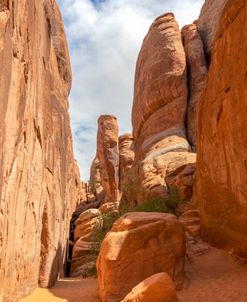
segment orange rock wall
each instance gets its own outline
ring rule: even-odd
[[[0,7],[0,168],[0,301],[15,301],[19,297],[27,294],[37,286],[39,280],[40,286],[49,286],[56,280],[58,273],[62,271],[66,239],[69,223],[69,217],[78,199],[77,187],[80,183],[79,171],[74,160],[68,108],[68,96],[71,84],[71,72],[66,39],[60,13],[55,1],[51,0],[22,0],[6,1],[0,0]]]
[[[206,86],[199,105],[198,126],[198,135],[197,139],[198,153],[197,172],[195,188],[196,192],[195,197],[200,204],[202,231],[202,237],[215,245],[226,248],[243,255],[247,256],[247,173],[247,134],[246,130],[247,104],[247,58],[246,54],[247,44],[247,4],[245,0],[236,0],[228,2],[218,28],[212,54],[212,59]]]
[[[119,202],[119,141],[118,143],[119,132],[118,123],[116,117],[111,115],[101,115],[98,120],[97,146],[97,157],[99,161],[100,165],[100,173],[101,183],[105,193],[104,202]]]

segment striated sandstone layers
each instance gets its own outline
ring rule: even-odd
[[[99,161],[100,165],[100,169],[101,183],[104,190],[105,194],[104,202],[119,202],[119,145],[118,140],[119,132],[118,123],[116,117],[109,115],[101,115],[98,120],[97,146],[97,157]]]
[[[213,44],[218,27],[219,23],[221,17],[226,4],[229,0],[205,0],[205,2],[201,10],[201,12],[197,23],[199,32],[204,44],[205,54],[209,63],[210,60],[211,54]]]
[[[185,124],[185,118],[187,110],[187,101],[188,97],[187,78],[186,59],[180,31],[172,13],[169,13],[157,18],[150,28],[149,32],[145,38],[138,59],[136,69],[134,99],[132,111],[132,116],[133,134],[135,142],[136,151],[135,158],[135,167],[138,177],[136,186],[141,188],[137,198],[139,202],[150,195],[159,195],[163,196],[167,194],[168,186],[165,180],[166,175],[182,166],[195,163],[195,154],[189,153],[190,146],[187,140]]]
[[[37,286],[39,280],[40,286],[50,286],[55,282],[58,272],[62,273],[64,250],[69,223],[68,218],[79,197],[77,189],[80,184],[80,176],[74,160],[67,99],[71,84],[71,72],[66,39],[60,13],[55,1],[48,0],[40,1],[14,0],[12,1],[0,1],[0,64],[1,68],[0,87],[0,218],[0,300],[13,302],[23,295],[27,294]]]
[[[191,24],[183,27],[182,32],[183,42],[186,55],[187,68],[188,74],[188,86],[189,92],[188,101],[188,105],[186,121],[187,137],[189,142],[191,146],[196,147],[196,124],[197,110],[198,104],[200,97],[207,75],[207,66],[204,53],[203,43],[197,29],[197,24]]]
[[[246,54],[247,44],[247,4],[245,0],[235,0],[228,2],[220,22],[213,48],[212,59],[206,86],[199,105],[198,128],[198,137],[197,141],[198,153],[197,173],[195,186],[196,192],[195,197],[200,204],[202,238],[217,246],[226,248],[243,255],[247,256],[247,182],[247,135],[246,128],[247,104],[247,58]]]

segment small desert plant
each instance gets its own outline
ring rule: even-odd
[[[120,206],[118,213],[110,213],[112,212],[101,214],[102,222],[103,220],[102,227],[98,231],[96,242],[92,248],[92,252],[97,255],[99,253],[101,245],[106,235],[111,229],[116,220],[126,213],[129,212],[155,212],[170,213],[175,214],[178,206],[180,202],[186,202],[186,200],[182,200],[179,193],[179,189],[176,187],[171,187],[167,196],[162,198],[163,197],[152,197],[148,198],[141,203],[137,205],[130,205],[122,203]]]
[[[99,228],[96,240],[96,245],[95,243],[92,247],[92,253],[97,254],[99,253],[100,247],[107,233],[111,230],[114,223],[120,216],[120,214],[119,213],[115,213],[109,212],[110,213],[105,213],[101,214],[102,223],[102,227]]]
[[[133,206],[133,211],[136,212],[168,212],[168,209],[166,205],[166,200],[162,198],[157,197],[153,197],[144,201],[140,204],[134,207]]]

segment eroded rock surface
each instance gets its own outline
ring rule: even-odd
[[[101,246],[100,253],[97,262],[99,293],[101,301],[106,302],[116,302],[121,300],[130,292],[132,288],[145,279],[159,272],[167,272],[179,288],[184,280],[185,236],[183,227],[174,215],[161,213],[142,213],[127,213],[116,221],[111,231],[106,236]]]
[[[204,86],[207,74],[207,66],[204,53],[204,48],[203,43],[197,29],[197,24],[191,24],[186,26],[182,30],[183,42],[185,50],[188,74],[188,86],[189,90],[188,103],[188,107],[186,121],[187,137],[189,142],[191,146],[196,147],[196,127],[197,109],[202,90]]]
[[[88,270],[92,269],[95,265],[96,257],[95,249],[97,248],[97,238],[102,227],[102,220],[100,211],[97,209],[89,209],[84,212],[80,214],[79,218],[75,222],[76,227],[74,231],[74,242],[71,267],[71,276],[75,276],[80,275],[87,274]]]
[[[128,178],[130,177],[130,172],[134,162],[135,153],[134,150],[134,142],[133,138],[131,134],[124,134],[119,137],[119,164],[120,184],[120,188],[125,186],[123,185],[128,182]]]
[[[198,22],[198,30],[202,38],[204,44],[206,57],[207,57],[208,61],[210,61],[211,53],[213,44],[219,24],[219,22],[225,7],[228,1],[229,0],[205,0],[205,2],[201,10],[200,17],[199,15]]]
[[[186,60],[184,48],[182,42],[180,30],[173,14],[169,13],[156,19],[145,38],[138,58],[136,70],[134,100],[132,111],[133,134],[136,147],[135,163],[136,173],[136,187],[140,188],[137,199],[139,202],[151,195],[166,196],[168,188],[165,178],[168,171],[170,172],[174,169],[178,169],[180,165],[185,165],[191,162],[193,156],[195,162],[195,155],[189,153],[190,146],[187,140],[185,124],[185,117],[187,110],[187,100],[188,96]]]
[[[167,273],[158,273],[146,279],[136,286],[132,290],[121,302],[148,302],[152,301],[159,302],[176,302],[177,300],[176,290],[174,285],[171,279]]]
[[[5,301],[14,301],[33,290],[40,282],[40,286],[50,286],[57,280],[58,271],[62,274],[64,251],[69,224],[69,217],[78,200],[79,196],[77,188],[80,183],[79,171],[74,160],[68,108],[68,96],[71,84],[71,71],[66,39],[60,13],[55,1],[46,0],[40,1],[12,0],[14,1],[0,1],[0,64],[1,68],[0,85],[0,223],[0,297]]]
[[[105,192],[104,202],[118,202],[119,198],[119,147],[118,140],[119,134],[118,123],[116,117],[109,115],[104,115],[99,117],[98,122],[97,147],[97,157],[100,164],[100,168],[101,182]]]
[[[247,212],[247,175],[246,171],[247,151],[247,134],[246,130],[247,98],[246,80],[247,60],[246,52],[247,46],[247,2],[240,0],[235,0],[228,3],[218,29],[212,55],[212,59],[206,86],[199,106],[198,129],[198,157],[195,190],[195,198],[200,204],[202,238],[219,247],[223,247],[247,257],[247,222],[246,218]]]
[[[101,175],[100,170],[100,163],[97,157],[95,157],[91,166],[90,172],[90,176],[89,187],[90,191],[94,194],[96,199],[101,202],[102,201],[104,200],[104,195],[105,195],[103,186],[102,185]]]

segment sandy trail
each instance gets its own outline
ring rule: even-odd
[[[190,281],[189,286],[182,291],[178,292],[179,301],[182,302],[247,302],[247,265],[242,264],[233,259],[234,258],[225,251],[224,251],[211,248],[209,252],[201,256],[195,257],[195,262],[191,263],[186,263],[186,274]]]
[[[22,302],[98,302],[97,293],[97,279],[95,278],[78,279],[72,278],[66,278],[57,282],[55,286],[51,289],[43,289],[37,288],[32,294],[25,298],[20,301]]]
[[[189,262],[186,263],[186,274],[190,281],[188,286],[178,293],[179,302],[247,302],[247,265],[244,265],[234,260],[232,256],[225,251],[210,248],[208,253],[195,257],[193,263]],[[21,300],[21,302],[95,302],[99,302],[97,295],[97,279],[93,278],[79,279],[72,279],[64,279],[56,283],[56,284],[51,290],[43,289],[38,289],[31,295]]]

